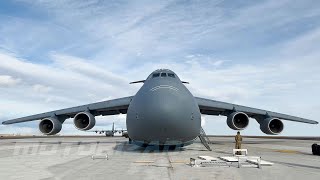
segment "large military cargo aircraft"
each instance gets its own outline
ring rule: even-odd
[[[134,96],[100,102],[69,108],[29,116],[6,121],[2,123],[6,125],[36,120],[41,120],[39,124],[39,128],[42,133],[46,135],[53,135],[58,133],[62,130],[62,125],[67,118],[73,118],[74,125],[77,129],[85,131],[92,129],[96,124],[95,116],[103,116],[121,114],[127,114],[126,119],[127,130],[130,140],[136,144],[167,145],[188,145],[200,134],[201,126],[201,114],[227,116],[227,125],[234,130],[243,130],[249,125],[249,117],[255,119],[260,125],[260,130],[266,134],[273,135],[280,134],[284,128],[283,120],[314,124],[318,124],[317,121],[310,120],[289,115],[223,102],[196,97],[192,95],[185,85],[173,71],[166,69],[160,69],[151,73],[146,80],[138,81],[131,83],[145,83]]]
[[[97,135],[97,133],[101,134],[105,134],[105,136],[109,137],[113,137],[116,132],[117,132],[114,127],[114,123],[113,122],[112,129],[110,130],[90,130],[87,132],[95,132]]]
[[[90,130],[87,132],[95,132],[97,134],[105,134],[105,136],[110,137],[114,137],[116,133],[121,133],[121,136],[128,138],[127,132],[128,131],[123,129],[121,130],[116,130],[113,122],[112,129],[110,130]]]

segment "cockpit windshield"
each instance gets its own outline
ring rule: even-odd
[[[154,73],[152,77],[155,78],[155,77],[159,77],[160,75],[160,73]]]
[[[164,78],[165,77],[176,78],[176,75],[173,73],[167,72],[169,73],[165,72],[156,72],[154,73],[153,73],[151,77],[153,78],[160,77]]]
[[[161,77],[167,77],[167,74],[165,73],[161,73]]]

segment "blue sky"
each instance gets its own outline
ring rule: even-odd
[[[18,0],[16,1],[0,1],[0,121],[41,112],[109,99],[132,95],[139,89],[140,85],[128,85],[129,82],[146,78],[154,69],[167,68],[174,70],[183,80],[191,82],[188,87],[193,94],[202,97],[246,105],[318,120],[320,81],[320,20],[320,1],[279,1],[275,0],[259,1],[170,1],[94,1],[59,0],[55,1],[40,0],[36,1]],[[235,134],[226,126],[225,117],[203,116],[203,125],[208,134]],[[285,122],[285,129],[282,135],[319,135],[319,126]],[[8,126],[0,126],[0,133],[38,133],[37,122]],[[110,128],[114,120],[117,128],[125,128],[125,115],[108,117],[99,117],[96,129]],[[249,135],[263,135],[257,122],[252,119],[248,128],[243,133]],[[76,134],[81,133],[74,128],[71,120],[66,120],[61,134]]]

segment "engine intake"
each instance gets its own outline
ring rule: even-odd
[[[234,112],[230,114],[227,119],[227,124],[231,129],[236,130],[242,130],[246,128],[248,126],[249,122],[249,118],[246,113],[240,112]]]
[[[76,114],[74,118],[74,124],[77,129],[85,131],[88,130],[92,129],[95,125],[96,121],[95,122],[95,118],[91,113],[87,112],[81,112],[77,114]]]
[[[46,135],[54,135],[60,132],[62,128],[62,123],[57,119],[53,117],[49,117],[51,118],[46,118],[42,120],[41,121],[39,124],[39,128],[42,133]]]
[[[264,119],[260,124],[260,127],[261,131],[265,133],[266,134],[273,135],[277,135],[281,133],[283,131],[284,127],[283,122],[280,120],[276,118],[266,118],[268,119]]]

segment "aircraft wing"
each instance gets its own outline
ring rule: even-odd
[[[95,116],[102,115],[104,116],[109,115],[114,115],[122,113],[122,114],[126,114],[127,112],[128,107],[133,97],[134,96],[129,96],[131,97],[126,97],[117,99],[109,100],[95,103],[78,106],[49,112],[33,115],[15,119],[9,120],[2,122],[4,125],[24,122],[38,120],[45,118],[47,118],[53,116],[61,117],[63,119],[71,118],[75,116],[77,113],[87,111],[89,110],[91,114]]]
[[[299,122],[304,123],[314,124],[318,124],[318,122],[316,121],[302,118],[284,114],[274,112],[260,109],[243,106],[224,102],[207,99],[196,97],[195,98],[197,103],[198,103],[200,110],[201,114],[214,115],[221,115],[226,116],[230,114],[230,112],[237,111],[246,113],[249,117],[253,118],[258,119],[261,117],[265,117],[265,116],[269,117],[278,118],[284,120]]]

